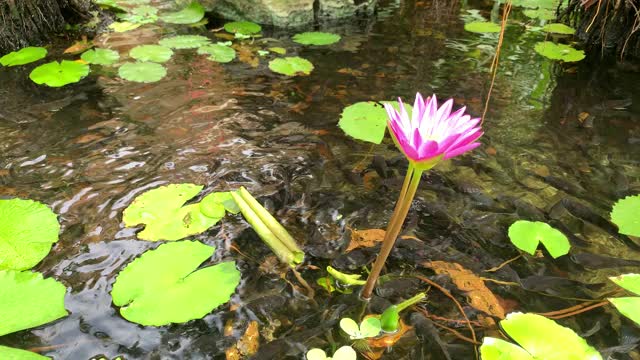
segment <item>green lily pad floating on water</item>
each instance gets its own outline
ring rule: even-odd
[[[540,315],[520,313],[511,313],[499,323],[506,333],[535,359],[556,360],[602,360],[602,356],[582,338],[569,328],[559,325],[554,321]],[[483,356],[483,360],[492,360],[486,359]]]
[[[123,213],[123,220],[126,226],[130,227],[142,224],[146,225],[144,230],[138,233],[138,239],[153,241],[162,240],[176,240],[200,233],[214,225],[225,215],[224,210],[231,208],[230,212],[234,212],[239,209],[229,204],[229,201],[224,194],[220,195],[211,194],[206,196],[202,202],[183,206],[188,201],[194,197],[202,190],[203,186],[185,183],[186,184],[172,184],[147,191],[136,198]],[[217,202],[218,206],[211,204]]]
[[[44,204],[30,200],[16,199],[0,200],[0,270],[22,270],[29,269],[38,264],[49,252],[53,243],[57,242],[60,228],[56,215]]]
[[[566,62],[576,62],[581,60],[585,58],[585,54],[583,50],[578,50],[568,45],[562,44],[558,44],[548,41],[537,42],[534,49],[537,53],[543,56],[553,60],[560,60]]]
[[[341,39],[340,35],[335,34],[331,33],[321,32],[307,32],[303,33],[297,34],[292,38],[294,42],[305,45],[329,45],[337,42]]]
[[[136,29],[137,28],[141,26],[143,24],[138,23],[134,23],[126,21],[122,21],[124,22],[115,22],[111,23],[108,27],[114,31],[117,32],[125,32]]]
[[[236,57],[236,53],[234,49],[228,46],[223,45],[219,44],[210,44],[198,48],[197,53],[202,54],[209,55],[208,59],[216,62],[225,63],[232,61]]]
[[[536,222],[520,220],[513,223],[509,228],[508,235],[512,243],[519,249],[532,255],[534,254],[540,242],[542,243],[553,258],[565,255],[569,252],[570,244],[565,235],[558,230],[543,222]]]
[[[640,274],[628,273],[630,274],[625,274],[608,278],[612,281],[619,286],[623,288],[640,296]]]
[[[40,85],[43,84],[53,87],[60,87],[72,83],[78,82],[84,77],[88,75],[90,70],[88,65],[73,61],[64,60],[60,62],[55,61],[38,66],[31,72],[29,76],[31,80]]]
[[[176,49],[184,49],[197,48],[201,47],[210,43],[210,39],[204,36],[198,35],[181,35],[177,36],[166,38],[159,41],[160,45]]]
[[[50,360],[50,358],[38,354],[33,352],[4,346],[0,346],[0,359],[15,360]]]
[[[51,278],[43,279],[42,274],[36,272],[24,271],[2,270],[0,274],[0,317],[0,336],[42,325],[63,317],[67,315],[64,305],[64,300],[66,289],[62,284]]]
[[[500,339],[489,337],[484,337],[482,345],[480,348],[481,356],[482,360],[535,360],[529,353],[522,348],[514,344]]]
[[[12,52],[1,57],[0,58],[0,64],[7,67],[27,64],[39,60],[47,56],[47,50],[42,47],[26,47],[16,51]]]
[[[501,31],[501,27],[497,24],[492,22],[472,22],[465,24],[464,29],[467,31],[477,33],[496,33]]]
[[[212,206],[211,204],[218,204],[222,206],[224,210],[233,214],[237,214],[240,213],[240,208],[232,197],[231,192],[216,192],[208,195],[203,198],[200,203],[201,211],[203,207]]]
[[[240,21],[227,23],[224,26],[225,31],[232,33],[239,33],[247,35],[256,34],[261,31],[261,26],[255,23],[246,21]]]
[[[196,241],[182,241],[163,244],[156,249],[145,252],[141,257],[128,264],[118,275],[111,293],[115,305],[120,307],[120,314],[129,321],[148,326],[160,326],[172,323],[182,323],[203,317],[219,306],[228,301],[240,282],[240,273],[235,266],[235,262],[225,262],[199,269],[200,265],[214,254],[215,248]]]
[[[309,360],[357,360],[357,354],[351,346],[342,346],[334,353],[332,357],[327,357],[326,353],[323,350],[316,348],[309,350],[306,354],[306,359]]]
[[[614,205],[610,215],[613,223],[617,225],[620,233],[623,234],[640,237],[640,195],[635,195],[633,196],[629,196],[616,202]]]
[[[191,24],[196,23],[203,19],[205,12],[204,7],[197,1],[193,1],[185,8],[179,11],[162,15],[161,18],[164,22],[176,24]]]
[[[159,45],[140,45],[131,49],[129,53],[130,56],[135,59],[142,62],[149,62],[162,63],[168,61],[173,55],[173,51],[171,48]]]
[[[548,9],[542,8],[538,8],[540,9],[527,9],[523,11],[524,15],[530,18],[545,20],[552,20],[556,18],[556,16],[555,11]]]
[[[160,64],[149,62],[138,62],[134,63],[125,63],[118,69],[118,73],[121,78],[134,82],[149,83],[158,81],[166,76],[166,69]]]
[[[120,57],[118,52],[110,49],[98,48],[94,48],[96,49],[91,49],[85,52],[81,55],[81,59],[91,64],[104,65],[111,65],[118,61]]]
[[[381,324],[379,319],[374,317],[368,317],[361,322],[359,326],[353,319],[349,318],[342,318],[339,324],[341,329],[350,336],[352,340],[369,338],[377,336],[381,331]]]
[[[355,138],[361,140],[377,144],[381,143],[384,137],[387,126],[388,116],[384,107],[381,103],[370,101],[365,102],[359,102],[351,105],[343,109],[338,125],[346,134]],[[386,101],[382,103],[389,103],[398,109],[398,102],[394,101]],[[411,106],[405,103],[405,108],[411,112]]]
[[[640,297],[621,297],[617,298],[608,298],[608,301],[612,303],[617,309],[621,314],[632,320],[637,324],[640,325]]]
[[[307,60],[303,58],[299,57],[287,57],[283,58],[279,58],[269,61],[269,68],[273,71],[277,73],[289,76],[304,75],[309,75],[314,68],[313,64]]]
[[[543,28],[543,30],[547,32],[561,34],[565,34],[570,35],[575,33],[575,29],[568,26],[564,24],[558,23],[552,23],[550,24],[546,24]]]

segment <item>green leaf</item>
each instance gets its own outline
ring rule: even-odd
[[[27,64],[39,60],[47,56],[47,50],[42,47],[26,47],[16,51],[12,52],[1,57],[0,58],[0,64],[4,66],[14,66]]]
[[[191,24],[196,23],[203,19],[205,12],[204,7],[197,1],[193,1],[185,8],[177,12],[169,13],[160,17],[164,22],[176,24]]]
[[[11,360],[50,360],[50,357],[45,357],[33,352],[4,346],[0,346],[0,359]]]
[[[81,55],[81,59],[91,64],[106,65],[111,65],[119,60],[120,57],[118,52],[110,49],[98,48],[94,48],[96,49],[91,49],[85,52]]]
[[[60,228],[56,215],[45,205],[31,200],[11,199],[9,200],[0,200],[0,269],[23,270],[32,268],[40,262],[49,252],[53,243],[57,242]]]
[[[501,326],[507,333],[512,338],[523,348],[536,359],[555,360],[602,360],[601,355],[583,339],[570,329],[559,325],[554,321],[537,314],[509,313],[506,318],[500,322]]]
[[[569,45],[561,44],[556,44],[552,42],[548,41],[537,42],[534,48],[537,53],[543,56],[553,60],[561,60],[565,62],[576,62],[581,60],[585,58],[585,54],[584,51],[575,49]]]
[[[543,244],[553,258],[565,255],[569,252],[570,244],[566,236],[556,229],[543,222],[533,222],[524,220],[520,220],[513,223],[509,228],[508,235],[512,243],[518,248],[532,255],[534,254],[539,242]]]
[[[156,16],[159,10],[155,7],[150,5],[140,5],[136,7],[135,7],[130,10],[130,13],[136,15],[143,17],[153,17],[157,18]]]
[[[399,316],[399,311],[397,305],[391,305],[381,314],[380,318],[381,328],[386,332],[393,332],[397,331],[400,317]]]
[[[636,294],[636,295],[640,295],[640,274],[628,273],[630,274],[625,274],[613,277],[609,277],[610,281],[611,280],[619,286],[627,290]]]
[[[481,356],[482,360],[535,360],[532,356],[519,346],[500,339],[489,337],[485,337],[480,348]]]
[[[286,54],[287,50],[285,48],[279,47],[272,47],[267,49],[270,51],[279,54],[283,55]]]
[[[126,320],[148,326],[160,326],[172,323],[181,323],[204,317],[217,307],[229,301],[240,281],[240,273],[235,266],[235,262],[226,262],[199,269],[200,264],[208,259],[213,255],[215,248],[196,241],[182,241],[160,245],[157,249],[145,252],[142,256],[129,264],[118,274],[111,293],[115,305],[120,307],[120,313]]]
[[[140,45],[131,49],[129,53],[130,56],[135,59],[142,62],[148,62],[163,63],[169,60],[173,55],[173,51],[171,48],[159,45]]]
[[[475,33],[496,33],[501,31],[501,27],[497,24],[492,22],[471,22],[464,25],[464,30]]]
[[[551,23],[551,24],[544,25],[543,30],[547,32],[561,34],[566,34],[570,35],[575,33],[575,29],[572,28],[566,25],[558,23]]]
[[[118,69],[118,73],[121,78],[134,82],[149,83],[158,81],[166,76],[166,69],[160,64],[149,62],[138,62],[134,63],[125,63]]]
[[[202,213],[200,203],[182,206],[189,200],[197,195],[203,187],[198,185],[184,183],[186,184],[175,184],[164,186],[150,190],[140,195],[124,210],[123,219],[125,226],[130,227],[145,223],[145,229],[137,234],[139,239],[152,241],[163,240],[177,240],[192,235],[201,233],[218,222],[224,215],[223,211],[219,217],[210,217]]]
[[[204,36],[198,35],[180,35],[178,36],[170,37],[160,40],[159,43],[160,45],[176,49],[184,49],[197,48],[201,47],[210,43],[210,39]]]
[[[360,333],[363,338],[369,338],[377,336],[381,331],[381,324],[379,319],[374,317],[369,317],[364,319],[360,325]]]
[[[239,22],[234,22],[226,23],[224,26],[225,31],[232,33],[239,33],[247,35],[259,33],[261,30],[261,26],[255,23],[246,21],[241,21]]]
[[[296,34],[293,38],[294,42],[305,45],[327,45],[332,44],[337,42],[341,39],[340,35],[335,34],[331,33],[321,32],[306,32],[304,33]]]
[[[306,359],[309,360],[323,360],[327,359],[325,351],[322,350],[318,348],[313,348],[306,353]]]
[[[136,29],[137,28],[141,26],[143,24],[138,23],[134,23],[126,21],[122,21],[124,22],[115,22],[111,23],[108,27],[116,32],[125,32]]]
[[[201,202],[201,205],[210,202],[218,203],[224,206],[225,210],[233,214],[237,214],[240,212],[240,208],[233,198],[230,192],[214,192],[204,197]]]
[[[64,300],[66,289],[62,284],[50,278],[44,280],[41,273],[25,271],[2,270],[0,274],[0,317],[0,336],[42,325],[63,317],[67,315],[64,305]]]
[[[197,53],[209,55],[208,59],[214,61],[222,63],[226,63],[232,61],[236,57],[236,53],[234,49],[230,47],[219,44],[210,44],[198,48]]]
[[[531,18],[539,19],[544,20],[552,20],[556,18],[555,11],[548,9],[542,8],[538,8],[540,9],[527,9],[523,11],[523,14],[528,17]]]
[[[346,134],[357,139],[377,144],[381,143],[384,137],[387,126],[388,116],[384,106],[380,103],[369,101],[365,102],[359,102],[351,105],[343,109],[338,125]],[[381,103],[387,103],[392,104],[398,110],[398,102],[394,101],[385,101]],[[411,115],[411,105],[404,104],[407,110]]]
[[[633,196],[629,196],[616,202],[614,205],[610,215],[613,223],[617,225],[620,233],[623,234],[640,237],[640,195],[635,195]]]
[[[61,63],[55,61],[38,66],[30,73],[29,77],[37,84],[45,84],[51,87],[60,87],[68,84],[77,82],[89,74],[89,65],[71,61],[63,60]]]
[[[282,74],[289,76],[304,75],[309,75],[314,68],[313,64],[307,60],[303,58],[299,57],[287,57],[283,58],[279,58],[269,61],[269,68],[273,71],[277,73]]]
[[[332,358],[329,359],[338,360],[357,360],[357,354],[354,349],[350,346],[342,346],[334,353]]]
[[[355,338],[360,336],[360,329],[358,325],[353,319],[349,318],[342,318],[339,324],[340,328],[352,338]]]
[[[618,309],[618,311],[622,314],[633,321],[640,326],[640,297],[621,297],[619,298],[611,298],[607,299]]]

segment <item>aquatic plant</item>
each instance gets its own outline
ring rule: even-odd
[[[568,45],[562,44],[558,44],[548,41],[537,42],[533,49],[539,54],[550,59],[555,60],[560,60],[566,62],[576,62],[581,60],[585,58],[585,54],[583,50],[578,50]]]
[[[306,353],[306,359],[309,360],[357,360],[357,354],[351,346],[343,346],[336,350],[332,357],[328,357],[323,349],[314,348],[310,350]]]
[[[236,22],[232,22],[224,24],[224,28],[226,32],[233,33],[240,33],[246,35],[250,35],[259,33],[262,29],[261,26],[255,23],[247,21],[240,21]]]
[[[339,324],[341,329],[348,335],[351,340],[356,340],[375,337],[380,333],[382,329],[380,320],[375,317],[367,317],[358,325],[353,319],[349,318],[342,318]]]
[[[309,61],[303,58],[299,57],[287,57],[283,58],[279,58],[269,61],[269,68],[273,71],[277,73],[289,76],[304,75],[309,75],[314,68],[313,64]]]
[[[192,1],[188,6],[183,9],[179,11],[165,14],[160,16],[160,19],[165,22],[175,24],[189,24],[196,23],[203,19],[205,14],[205,10],[203,6],[197,1]]]
[[[184,49],[197,48],[206,45],[210,43],[210,39],[204,36],[198,35],[180,35],[176,36],[165,38],[159,41],[160,45],[176,49]]]
[[[390,104],[384,104],[389,117],[388,126],[395,144],[410,162],[402,188],[393,213],[388,225],[380,252],[370,273],[362,293],[363,299],[369,299],[382,269],[400,231],[416,192],[423,172],[430,169],[443,159],[448,159],[462,154],[475,148],[481,144],[477,141],[483,133],[479,125],[481,118],[472,118],[465,113],[466,106],[452,112],[453,102],[452,98],[439,107],[435,94],[425,100],[418,92],[415,100],[411,116],[399,98],[399,112]]]
[[[640,297],[619,297],[617,298],[608,298],[607,300],[617,308],[620,313],[632,320],[637,324],[640,325]],[[635,274],[625,274],[618,276],[608,278],[612,281],[626,290],[640,296],[640,274]]]
[[[464,24],[464,29],[467,31],[477,33],[496,33],[501,31],[500,25],[492,22],[472,22]]]
[[[377,102],[369,101],[365,102],[359,102],[346,107],[343,110],[338,125],[346,134],[355,138],[361,140],[377,144],[381,143],[384,137],[387,126],[388,115],[383,105],[387,103],[398,109],[398,102],[394,101]],[[412,110],[410,105],[405,105],[406,110],[410,115]]]
[[[50,358],[38,354],[30,351],[13,348],[8,347],[0,345],[0,359],[26,360],[50,360]]]
[[[216,62],[225,63],[232,61],[236,56],[236,52],[232,47],[228,46],[218,43],[219,44],[211,44],[203,46],[198,48],[197,53],[200,54],[209,55],[208,59]]]
[[[553,258],[565,255],[570,251],[570,244],[566,236],[558,230],[543,222],[520,220],[513,223],[509,228],[508,235],[512,243],[519,249],[533,256],[540,242],[542,243]]]
[[[160,45],[140,45],[135,47],[130,50],[129,55],[133,58],[141,62],[148,62],[163,63],[169,60],[173,56],[174,52],[168,47]]]
[[[215,253],[215,247],[206,245],[196,241],[181,241],[161,245],[157,249],[148,251],[125,267],[118,275],[111,291],[114,304],[120,307],[120,313],[127,320],[144,325],[160,326],[172,323],[181,323],[204,317],[214,309],[228,301],[240,282],[240,272],[236,269],[234,260],[199,269],[200,264],[209,259]]]
[[[90,49],[81,54],[81,59],[91,64],[104,65],[111,65],[119,60],[120,56],[118,52],[110,49],[98,48]]]
[[[305,45],[328,45],[333,44],[341,40],[341,36],[336,34],[323,32],[307,32],[294,35],[292,39],[294,42]]]
[[[327,266],[327,271],[333,278],[337,280],[341,283],[345,285],[365,285],[366,281],[359,279],[363,276],[360,274],[348,274],[341,272],[330,266]]]
[[[60,87],[68,84],[77,82],[89,74],[90,69],[88,65],[73,61],[63,60],[60,62],[55,61],[38,66],[29,75],[30,79],[37,84],[44,84],[53,87]]]
[[[566,360],[602,360],[602,356],[582,338],[569,328],[561,326],[554,321],[540,315],[516,312],[508,314],[506,318],[499,322],[502,328],[519,346],[503,340],[486,336],[480,349],[482,360],[497,360],[501,359],[520,360],[549,359]]]
[[[637,215],[640,214],[640,195],[636,195],[632,196],[627,196],[626,198],[622,199],[615,203],[610,214],[612,222],[617,225],[620,233],[640,237],[640,216]]]
[[[47,50],[42,47],[26,47],[16,51],[12,52],[1,57],[0,58],[0,65],[8,67],[27,64],[39,60],[47,56]]]
[[[380,315],[381,329],[386,332],[393,332],[397,331],[399,324],[399,313],[407,308],[412,306],[422,301],[426,298],[426,293],[419,293],[414,296],[396,305],[391,305]]]

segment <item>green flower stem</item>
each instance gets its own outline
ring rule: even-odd
[[[416,304],[426,298],[426,294],[424,293],[418,293],[418,294],[396,305],[398,313],[399,312],[400,312],[407,308]]]
[[[295,254],[300,254],[304,256],[303,251],[298,246],[295,241],[285,228],[248,192],[245,187],[240,187],[239,193],[243,200],[247,203],[260,219],[269,229],[289,250]]]
[[[382,246],[379,254],[368,277],[367,282],[362,290],[361,297],[366,300],[370,299],[374,287],[388,257],[400,232],[402,225],[405,220],[418,187],[422,174],[424,170],[414,168],[410,165],[405,178],[405,184],[409,183],[404,194],[402,190],[395,209],[386,231]],[[406,188],[403,184],[403,190]],[[407,180],[410,178],[410,182]]]
[[[232,190],[231,195],[237,204],[246,220],[270,249],[272,250],[279,260],[293,267],[302,262],[304,255],[303,253],[299,254],[294,253],[284,244],[280,240],[269,228],[243,198],[236,192]]]

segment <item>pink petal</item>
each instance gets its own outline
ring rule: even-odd
[[[438,142],[438,150],[441,152],[446,152],[451,146],[454,143],[463,135],[461,134],[454,134],[447,137],[443,140]]]
[[[416,95],[412,112],[412,123],[413,123],[415,127],[419,127],[422,120],[425,109],[425,102],[421,94],[418,92]]]
[[[444,103],[438,110],[436,116],[439,121],[447,121],[450,116],[453,104],[453,99],[450,99]]]
[[[445,153],[444,158],[445,159],[449,159],[453,157],[457,156],[473,149],[474,149],[482,144],[478,142],[474,143],[468,144],[467,145],[460,147],[457,148],[450,152]]]
[[[462,133],[460,138],[457,139],[450,147],[450,149],[454,149],[454,148],[466,145],[476,140],[481,137],[483,133],[480,128],[474,128],[474,129],[466,133]]]
[[[417,151],[421,161],[422,160],[423,160],[431,158],[435,156],[439,155],[438,149],[439,149],[438,143],[435,141],[428,140],[419,145],[418,151]]]

